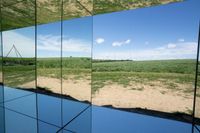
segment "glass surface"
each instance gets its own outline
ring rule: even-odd
[[[28,91],[26,91],[22,90],[9,87],[5,86],[4,87],[4,100],[5,102],[14,100],[15,99],[16,99],[26,96],[33,94],[32,92]]]
[[[90,102],[91,96],[91,58],[92,36],[92,17],[83,17],[85,18],[76,19],[65,21],[63,23],[63,39],[62,60],[62,88],[63,94],[67,96],[72,99],[79,101]]]
[[[37,23],[40,24],[49,23],[59,21],[61,20],[61,8],[62,10],[61,2],[63,1],[59,0],[37,0]]]
[[[55,132],[59,130],[59,128],[57,127],[52,125],[39,121],[38,124],[38,133],[57,133]]]
[[[61,89],[61,23],[60,21],[58,22],[48,24],[38,25],[37,30],[37,87],[40,93],[45,93],[54,95],[58,94],[62,94]],[[62,95],[58,95],[56,96],[60,96]]]
[[[35,0],[21,0],[18,2],[19,0],[3,0],[3,4],[5,4],[2,8],[2,30],[7,30],[19,28],[30,26],[34,26],[35,24]]]
[[[18,3],[22,1],[23,0],[0,0],[0,4],[1,2],[3,6],[10,6],[10,5]],[[24,1],[25,1],[26,0],[24,0]]]
[[[5,120],[4,117],[5,119],[5,114],[4,110],[0,105],[0,132],[3,133],[5,132]]]
[[[66,125],[64,129],[67,130],[72,131],[78,133],[91,133],[91,107],[89,107],[80,114],[75,118],[75,119],[68,124]]]
[[[20,114],[9,110],[5,109],[5,127],[6,133],[37,133],[37,120]]]
[[[0,25],[0,85],[2,85],[3,84],[3,75],[2,75],[2,58],[4,57],[2,56],[2,51],[4,50],[2,49],[2,32],[1,32],[1,25]],[[0,88],[0,99],[2,94],[2,89]],[[1,24],[1,20],[2,18],[1,18],[1,11],[0,11],[0,24]],[[1,101],[1,99],[0,100]],[[1,9],[0,9],[1,10]]]
[[[3,95],[4,97],[3,90],[3,81],[2,68],[2,56],[3,58],[2,53],[2,38],[1,25],[1,8],[0,10],[0,103],[3,102]]]
[[[130,1],[122,0],[94,0],[94,14],[99,14],[113,12],[118,11],[131,9],[142,8],[152,6],[163,4],[171,3],[174,2],[178,2],[182,0],[128,0]]]
[[[28,27],[30,28],[26,28],[9,31],[4,31],[3,34],[3,44],[4,50],[3,48],[4,55],[3,59],[4,71],[4,84],[11,87],[24,89],[28,89],[33,91],[35,88],[35,51],[34,34],[35,36],[34,30],[35,32],[34,27]]]
[[[27,95],[19,98],[8,101],[4,103],[4,107],[11,110],[22,113],[22,114],[27,115],[31,117],[37,118],[36,111],[36,94],[30,94],[32,95]]]
[[[174,121],[166,119],[144,115],[142,115],[134,113],[130,113],[102,107],[93,106],[92,109],[92,132],[95,133],[131,133],[135,132],[136,133],[191,133],[192,127],[192,125],[188,123],[178,122],[180,121]]]
[[[63,20],[71,19],[76,18],[78,18],[86,16],[91,16],[92,14],[91,10],[92,8],[92,1],[90,0],[79,1],[77,0],[73,1],[69,0],[63,0]],[[89,6],[86,6],[82,3],[85,3],[83,2],[88,3]]]
[[[135,10],[126,11],[94,16],[94,26],[93,30],[94,36],[93,57],[92,90],[93,94],[92,99],[94,105],[107,106],[119,109],[124,109],[130,111],[140,108],[144,111],[151,110],[156,110],[161,112],[165,112],[177,114],[192,114],[195,73],[196,57],[197,49],[199,13],[200,11],[197,5],[200,2],[197,0],[193,0],[180,3],[176,3],[165,6],[160,6]]]
[[[194,132],[192,133],[200,133],[200,127],[199,129],[196,125],[194,128]]]
[[[62,126],[62,115],[61,108],[62,110],[62,105],[61,101],[62,102],[60,98],[58,98],[50,96],[38,94],[37,99],[38,97],[38,119],[42,121],[47,122],[49,123],[57,126],[60,127]]]
[[[196,94],[196,96],[195,99],[196,97],[195,101],[196,99],[195,103],[196,101],[195,106],[195,117],[197,117],[196,121],[200,126],[200,60],[199,62],[200,58],[200,55],[198,58],[198,62],[197,62],[198,64],[197,68],[198,66],[197,79]],[[200,36],[199,34],[199,38],[200,40]],[[199,33],[200,35],[200,30]],[[200,45],[199,43],[198,45]]]
[[[14,29],[16,30],[3,31],[2,33],[3,45],[3,56],[4,80],[4,84],[11,87],[23,89],[29,89],[30,91],[34,91],[35,87],[35,33],[35,28],[34,26],[25,28],[21,28],[20,29],[21,25],[16,25],[19,20],[20,24],[24,23],[34,25],[35,23],[35,10],[34,1],[26,1],[11,5],[9,6],[13,8],[12,9],[5,7],[2,8],[2,29],[12,26],[14,26],[9,29]],[[18,29],[15,28],[20,28]]]
[[[91,105],[89,105],[89,104],[81,102],[77,102],[72,100],[65,100],[65,98],[62,102],[62,108],[63,112],[62,110],[63,113],[62,118],[63,116],[62,121],[63,119],[63,125],[67,124],[69,122],[82,112]],[[89,119],[85,119],[86,124],[87,123]]]

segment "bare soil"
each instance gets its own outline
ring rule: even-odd
[[[93,95],[92,102],[93,104],[102,106],[103,105],[111,105],[118,108],[144,108],[153,110],[157,110],[165,112],[182,112],[191,114],[193,103],[193,96],[191,92],[191,94],[187,94],[182,91],[176,91],[172,89],[166,89],[164,84],[163,86],[160,82],[152,82],[151,84],[147,84],[135,83],[130,86],[126,87],[123,86],[118,84],[114,84],[106,85]],[[188,86],[183,84],[179,86]]]

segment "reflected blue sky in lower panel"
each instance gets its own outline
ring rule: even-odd
[[[197,128],[198,127],[194,128],[194,132],[192,133],[200,133],[200,129],[199,131]]]
[[[27,95],[33,94],[34,93],[30,91],[26,91],[22,90],[9,87],[5,86],[4,87],[4,100],[5,102],[18,98],[20,98]]]
[[[67,130],[74,131],[76,133],[91,133],[91,107],[88,107],[87,109],[82,112],[79,116],[68,124],[64,129]]]
[[[62,127],[62,123],[64,125],[70,121],[75,117],[82,111],[90,105],[88,104],[79,102],[65,99],[58,98],[50,96],[39,94],[38,95],[38,119],[49,123],[55,125],[59,127]]]
[[[89,106],[91,105],[89,104],[80,102],[69,100],[63,100],[63,125],[64,125],[69,122],[75,117]],[[86,120],[87,122],[87,119]]]
[[[20,114],[9,110],[5,109],[5,127],[6,133],[37,133],[37,120]]]
[[[190,124],[176,121],[159,118],[150,116],[131,113],[115,110],[101,107],[93,106],[92,113],[92,132],[95,133],[191,133],[192,129],[192,125]]]
[[[4,107],[14,111],[19,112],[23,114],[27,115],[34,118],[37,118],[36,113],[36,94],[32,93],[34,94],[28,95],[27,95],[23,97],[13,100],[9,101],[4,103]]]
[[[0,108],[0,133],[4,133],[5,129],[4,131],[4,127],[5,121],[4,123],[5,118],[4,120],[5,116],[4,118],[5,114],[4,116],[4,110],[1,106]]]
[[[200,133],[200,129],[200,125],[195,125],[195,128],[198,128],[195,130],[198,130],[199,132],[197,133]]]
[[[55,126],[53,126],[52,125],[42,122],[41,122],[39,120],[38,125],[38,132],[41,133],[57,133],[55,132],[59,130],[59,128]]]
[[[55,125],[61,127],[61,119],[62,121],[61,116],[62,118],[61,111],[61,99],[59,98],[38,94],[38,119]]]

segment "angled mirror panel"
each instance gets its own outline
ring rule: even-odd
[[[92,15],[91,8],[91,1],[89,0],[79,1],[81,0],[63,0],[63,20],[67,20],[70,19],[83,17],[87,16],[91,16]],[[84,4],[84,3],[88,3],[89,4]],[[89,6],[89,10],[88,8]]]
[[[166,4],[174,2],[179,2],[184,0],[127,0],[129,1],[125,0],[94,0],[94,14],[98,14],[114,12],[124,10],[134,9],[138,8],[142,8],[152,6]]]
[[[19,133],[37,133],[37,120],[19,113],[11,111],[12,110],[5,109],[5,129],[6,133],[14,133],[12,132]]]
[[[49,123],[61,128],[62,126],[62,100],[59,98],[54,97],[40,94],[39,93],[37,97],[38,99],[38,119],[45,122]]]
[[[0,106],[0,132],[3,133],[5,132],[5,115],[4,108]]]
[[[3,31],[2,33],[3,45],[3,54],[4,76],[4,84],[11,87],[31,90],[35,88],[35,27],[33,26],[32,27],[20,28],[25,26],[18,25],[14,25],[13,24],[11,23],[17,24],[18,20],[21,24],[25,23],[29,24],[34,25],[35,23],[35,5],[34,1],[27,1],[29,0],[21,2],[12,5],[10,8],[6,7],[2,7],[2,28],[3,30],[8,27],[9,27],[14,30]],[[12,27],[10,25],[14,26]],[[20,29],[15,29],[18,28]]]
[[[60,21],[61,17],[61,0],[37,0],[37,23],[40,24],[55,22],[56,21]]]
[[[35,0],[25,0],[18,2],[13,0],[7,3],[7,0],[3,1],[3,3],[10,5],[8,6],[3,6],[2,9],[2,20],[3,18],[2,25],[2,30],[7,30],[19,28],[30,26],[34,26],[35,24]]]
[[[197,72],[197,77],[196,81],[197,79],[196,83],[197,81],[196,85],[197,83],[196,87],[196,91],[195,104],[195,112],[194,110],[195,114],[194,117],[196,117],[195,120],[196,124],[199,125],[200,125],[200,57],[198,54],[197,69],[198,69]],[[200,45],[199,43],[198,45]]]
[[[58,22],[40,25],[38,25],[37,30],[37,86],[38,90],[42,92],[42,93],[55,94],[61,94],[61,23],[60,21]]]
[[[3,59],[4,71],[4,84],[8,86],[16,88],[29,89],[31,90],[35,88],[35,28],[33,27],[29,27],[27,28],[17,29],[15,30],[5,31],[2,33],[3,37],[3,51],[4,55]]]
[[[52,133],[57,133],[55,132],[59,130],[59,127],[54,126],[47,123],[46,123],[39,121],[38,124],[38,133],[47,133],[45,132]]]
[[[81,6],[87,10],[89,11],[87,12],[93,13],[93,6],[94,0],[78,0],[76,1],[80,3],[80,5],[83,5]]]
[[[94,60],[93,65],[92,87],[93,97],[93,104],[127,110],[130,111],[140,107],[143,112],[148,111],[156,110],[158,115],[161,112],[167,112],[173,115],[180,114],[185,115],[189,114],[191,117],[192,111],[196,60],[199,16],[196,11],[200,9],[196,6],[200,2],[195,0],[181,3],[176,3],[165,6],[158,6],[153,8],[149,8],[134,10],[120,12],[103,15],[94,16],[94,39],[93,56]],[[190,10],[190,15],[186,12]],[[147,16],[151,13],[151,17]]]
[[[18,3],[24,0],[2,0],[0,2],[2,6],[6,7],[5,6],[9,6]],[[25,0],[24,1],[25,1]]]
[[[91,121],[91,108],[93,107],[89,107],[87,108],[83,111],[80,113],[79,114],[75,119],[68,124],[66,125],[64,129],[67,131],[71,131],[79,133],[83,132],[86,133],[91,133],[92,126]]]
[[[3,89],[3,76],[2,72],[3,74],[2,69],[2,56],[3,58],[2,53],[2,49],[3,51],[2,46],[2,38],[1,25],[1,19],[2,21],[1,14],[1,8],[0,10],[0,103],[3,102],[3,94],[4,96],[3,92],[4,94]]]
[[[135,113],[126,112],[108,108],[102,107],[93,106],[92,109],[92,132],[95,133],[103,133],[108,131],[112,133],[131,133],[135,132],[142,133],[191,133],[192,129],[192,125],[189,123],[160,118],[141,114]]]
[[[91,96],[91,57],[92,35],[92,17],[86,17],[82,18],[65,21],[63,23],[63,39],[62,60],[62,76],[63,94],[70,97],[75,100],[80,101],[90,102]]]

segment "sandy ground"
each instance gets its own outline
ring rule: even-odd
[[[166,112],[184,112],[191,113],[193,102],[193,98],[192,94],[190,95],[184,93],[179,91],[170,90],[168,89],[162,88],[158,85],[159,86],[154,86],[139,84],[135,83],[134,85],[133,83],[134,88],[139,88],[142,86],[143,89],[132,89],[131,86],[127,87],[126,88],[121,85],[115,84],[107,85],[102,88],[95,94],[93,96],[92,100],[93,104],[98,105],[111,105],[115,107],[126,108],[133,108],[137,107],[144,108]]]
[[[138,108],[136,107],[144,108],[166,112],[180,112],[191,113],[193,106],[193,93],[187,93],[183,91],[179,90],[168,89],[160,82],[151,82],[151,84],[131,83],[133,84],[125,88],[123,85],[115,84],[110,83],[106,85],[98,91],[92,96],[92,103],[99,106],[106,105],[111,105],[115,107],[124,108]],[[91,89],[90,80],[85,80],[81,79],[77,80],[70,79],[66,80],[63,80],[63,93],[72,97],[78,100],[83,101],[87,100],[90,101],[91,93]],[[38,86],[40,87],[47,88],[55,93],[61,93],[61,83],[60,79],[44,77],[38,77]],[[185,89],[191,87],[187,85],[182,84],[178,84],[179,88],[183,88]],[[200,97],[197,98],[198,103],[196,105],[196,109],[199,110],[200,108]],[[24,86],[31,86],[35,82],[31,82],[23,85]],[[196,112],[196,116],[200,117],[200,112]]]
[[[90,80],[82,80],[84,79],[77,80],[69,79],[67,80],[63,80],[63,94],[68,95],[76,99],[82,101],[86,101],[84,100],[90,101],[91,97],[91,89]],[[45,87],[50,89],[48,90],[50,90],[55,93],[61,93],[61,81],[60,79],[44,77],[38,77],[37,82],[39,87]]]

